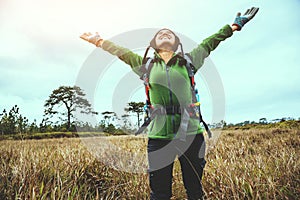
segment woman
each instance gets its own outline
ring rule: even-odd
[[[198,120],[194,118],[189,118],[183,139],[180,131],[183,119],[182,115],[183,109],[192,103],[192,94],[189,75],[185,66],[187,62],[183,55],[183,49],[181,45],[181,53],[175,53],[181,44],[179,38],[170,29],[161,29],[156,33],[149,46],[144,57],[139,56],[128,49],[118,46],[107,40],[103,40],[98,34],[84,33],[81,38],[112,54],[117,56],[123,61],[129,65],[137,75],[142,76],[147,53],[150,46],[155,49],[153,61],[153,65],[150,72],[149,80],[150,90],[149,89],[150,102],[154,109],[160,107],[164,108],[165,113],[156,114],[151,123],[148,134],[148,145],[149,177],[151,192],[151,199],[170,199],[172,195],[172,173],[175,156],[177,156],[181,165],[183,180],[187,195],[189,199],[202,199],[204,194],[202,189],[201,180],[205,163],[204,154],[205,150],[203,132]],[[203,64],[206,57],[218,46],[220,42],[232,36],[233,32],[241,30],[244,25],[255,16],[259,9],[254,7],[247,10],[243,16],[238,13],[232,26],[226,25],[216,33],[206,39],[197,47],[187,54],[193,63],[193,70],[195,74]]]

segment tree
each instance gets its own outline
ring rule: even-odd
[[[91,105],[87,99],[86,100],[85,95],[81,88],[77,86],[69,87],[71,86],[61,86],[57,89],[53,90],[52,94],[50,95],[48,100],[46,100],[44,107],[45,107],[45,111],[44,112],[45,116],[54,117],[52,116],[56,114],[60,114],[63,116],[67,116],[67,128],[70,129],[71,123],[71,117],[74,117],[72,113],[79,109],[80,113],[91,114],[97,114],[97,113],[93,111]],[[58,109],[62,106],[63,106],[67,109],[64,111],[59,112]]]
[[[28,120],[27,118],[22,116],[19,112],[19,107],[16,105],[12,107],[12,109],[8,112],[4,109],[2,113],[3,114],[0,114],[1,119],[0,120],[0,130],[2,134],[7,134],[24,133],[27,131],[28,125]]]
[[[227,124],[225,120],[221,120],[220,123],[220,124],[222,128],[226,127]]]
[[[133,126],[132,125],[129,119],[130,115],[126,114],[125,114],[121,116],[122,119],[124,124],[123,125],[122,129],[127,130],[131,130],[129,129]]]
[[[259,124],[267,124],[267,119],[265,118],[260,118],[259,120]]]
[[[128,105],[127,109],[126,107],[125,110],[126,112],[130,112],[138,114],[137,115],[138,123],[138,127],[140,127],[140,114],[143,113],[143,108],[145,104],[142,102],[129,102]]]
[[[29,133],[37,133],[39,130],[39,128],[38,128],[36,119],[33,120],[35,121],[31,123],[29,127],[29,131],[28,129]]]
[[[107,126],[110,124],[112,124],[111,121],[114,121],[117,116],[115,112],[106,111],[101,113],[103,116],[106,127]]]

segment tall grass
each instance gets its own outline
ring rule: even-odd
[[[148,178],[146,173],[134,173],[134,167],[142,167],[136,172],[140,172],[147,166],[146,159],[146,139],[141,137],[125,136],[119,137],[98,137],[81,139],[77,138],[68,138],[14,141],[8,140],[0,141],[0,199],[148,199],[150,190],[148,184]],[[262,129],[260,130],[232,130],[223,132],[215,147],[209,151],[203,179],[203,186],[208,199],[300,199],[300,131],[296,129]],[[173,188],[173,199],[182,199],[186,198],[178,161],[176,161],[174,169]],[[91,146],[87,146],[86,140],[94,141]],[[127,171],[122,168],[132,167]],[[99,153],[99,146],[103,147]]]
[[[300,130],[294,130],[268,129],[264,130],[230,131],[223,133],[216,148],[208,154],[209,161],[206,168],[204,182],[207,194],[210,198],[243,199],[299,199],[300,195],[300,159],[299,155],[300,151]]]

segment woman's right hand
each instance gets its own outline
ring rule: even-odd
[[[103,40],[100,36],[98,32],[97,32],[94,34],[93,34],[89,32],[85,33],[83,33],[80,37],[80,38],[93,44],[98,47],[101,47],[102,45]]]

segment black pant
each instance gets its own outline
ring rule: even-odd
[[[182,141],[178,139],[171,140],[153,139],[148,139],[148,148],[149,174],[150,186],[151,190],[150,199],[157,200],[165,199],[169,199],[172,195],[172,175],[174,160],[177,155],[181,165],[183,180],[187,195],[189,199],[202,199],[203,193],[201,181],[204,167],[206,162],[204,158],[205,152],[205,143],[204,138],[202,134],[198,134],[196,135],[187,136],[186,141]]]

